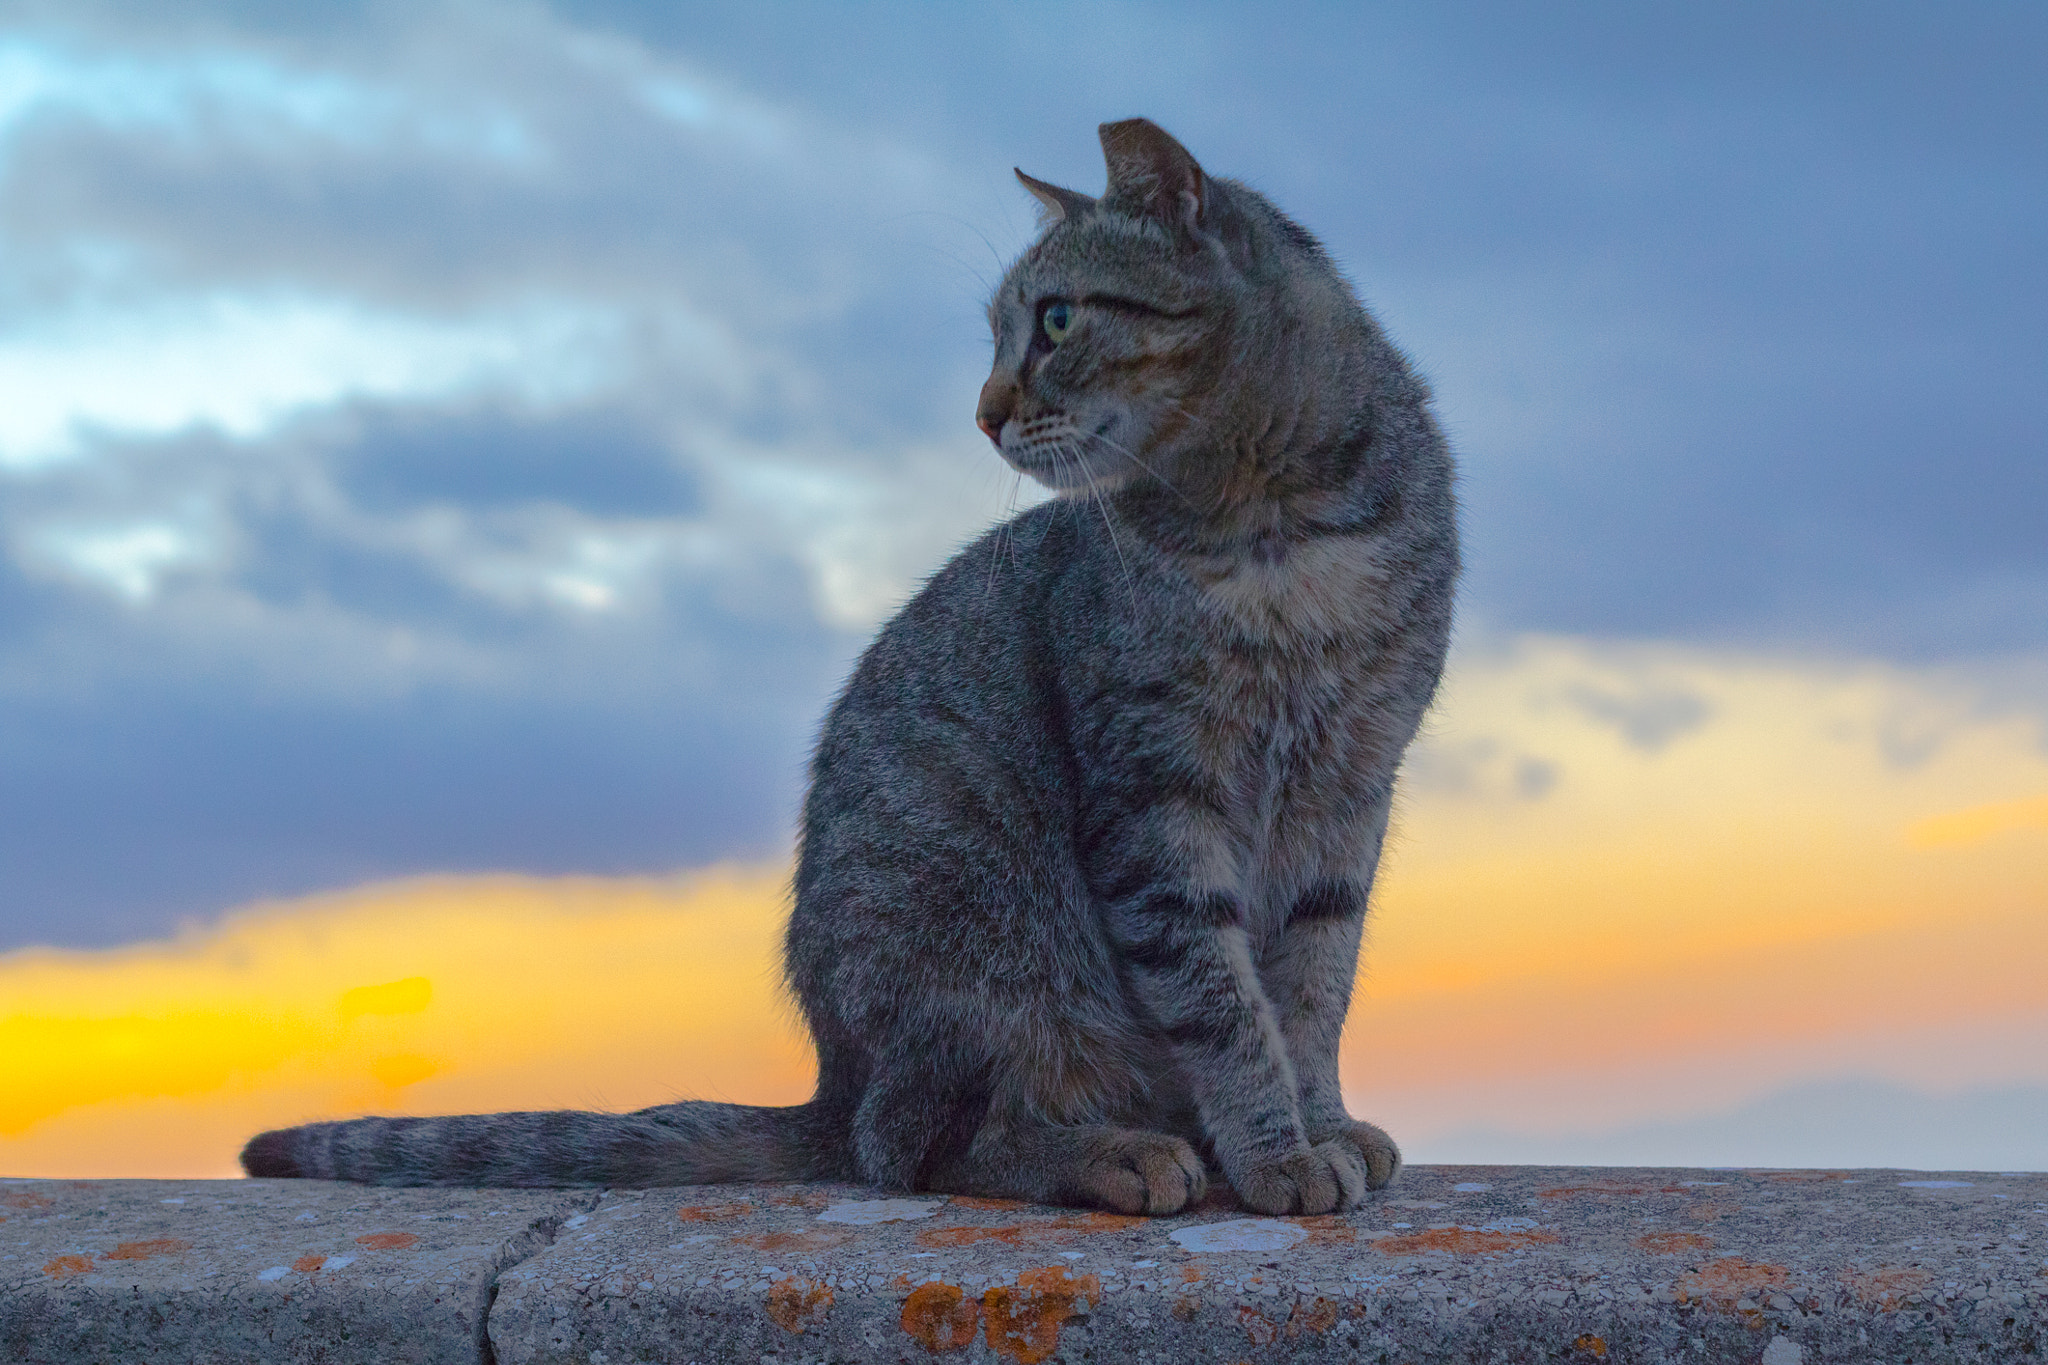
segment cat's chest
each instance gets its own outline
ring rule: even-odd
[[[1247,857],[1262,864],[1342,856],[1384,782],[1387,719],[1377,643],[1394,628],[1387,605],[1388,571],[1376,541],[1332,538],[1299,547],[1284,556],[1246,559],[1197,579],[1196,658],[1190,670],[1188,737],[1200,770],[1224,800],[1232,835]]]
[[[1395,595],[1389,591],[1400,569],[1382,538],[1369,536],[1326,536],[1276,548],[1248,550],[1227,556],[1191,558],[1183,566],[1195,593],[1192,605],[1204,636],[1242,649],[1267,652],[1280,659],[1304,664],[1320,645],[1383,632],[1396,623]]]

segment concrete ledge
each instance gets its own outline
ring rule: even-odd
[[[1461,1167],[1418,1167],[1359,1212],[1327,1218],[1258,1219],[1218,1198],[1188,1217],[1156,1220],[943,1197],[896,1198],[849,1186],[719,1186],[605,1193],[385,1190],[311,1182],[3,1182],[0,1194],[0,1357],[21,1362],[592,1362],[623,1362],[1056,1361],[1734,1361],[1773,1364],[2037,1360],[2048,1347],[2048,1175]]]
[[[501,1272],[543,1247],[563,1220],[596,1206],[595,1192],[386,1190],[321,1182],[259,1181],[6,1181],[0,1192],[0,1360],[11,1362],[337,1362],[473,1362],[484,1358],[488,1310]]]

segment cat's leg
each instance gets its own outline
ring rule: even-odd
[[[935,1048],[932,1056],[902,1055],[877,1058],[851,1121],[851,1146],[857,1178],[882,1188],[908,1190],[929,1187],[931,1169],[951,1151],[967,1147],[988,1106]]]
[[[856,1178],[888,1188],[929,1190],[1108,1208],[1127,1213],[1173,1214],[1203,1194],[1207,1182],[1201,1158],[1186,1138],[1142,1126],[1153,1116],[1132,1110],[1127,1102],[1145,1086],[1141,1075],[1111,1060],[1118,1040],[1100,1035],[1104,1021],[1073,1017],[1067,992],[1045,990],[1039,1013],[1026,1006],[997,1010],[984,1020],[979,1058],[965,1058],[966,1047],[945,1045],[935,1028],[912,1030],[917,1040],[874,1058],[850,1126]],[[1122,1118],[1117,1123],[1048,1118],[1055,1111]]]
[[[1169,1134],[1104,1124],[1057,1125],[1025,1118],[987,1121],[968,1146],[940,1163],[929,1175],[924,1187],[940,1192],[1020,1199],[1034,1202],[1105,1207],[1126,1214],[1171,1215],[1200,1199],[1207,1188],[1203,1163],[1189,1142]]]
[[[1316,1150],[1330,1155],[1344,1185],[1347,1206],[1366,1190],[1384,1188],[1400,1169],[1401,1155],[1390,1137],[1377,1126],[1353,1119],[1344,1106],[1338,1064],[1339,1045],[1356,972],[1369,886],[1354,879],[1333,879],[1316,883],[1294,901],[1285,924],[1268,948],[1259,966],[1296,1076],[1305,1134]]]
[[[1127,857],[1104,879],[1113,890],[1104,907],[1107,928],[1149,1022],[1172,1046],[1178,1071],[1191,1093],[1217,1160],[1241,1200],[1261,1213],[1326,1213],[1362,1195],[1346,1188],[1351,1165],[1341,1151],[1313,1149],[1303,1121],[1294,1073],[1278,1022],[1253,961],[1242,899],[1218,887],[1219,877],[1204,886],[1166,869],[1201,865],[1196,858]],[[1132,830],[1121,846],[1142,851],[1145,834]],[[1187,843],[1201,843],[1199,830]]]

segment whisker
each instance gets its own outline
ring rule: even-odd
[[[1012,471],[1011,484],[1004,511],[995,529],[994,540],[991,550],[989,571],[985,587],[985,596],[992,595],[1005,552],[1009,552],[1012,567],[1015,568],[1015,535],[1012,527],[1022,480],[1022,472]]]
[[[938,210],[911,210],[895,215],[895,221],[902,221],[922,217],[947,221],[965,228],[980,240],[994,262],[999,276],[1007,271],[1009,263],[978,224],[960,215]],[[952,257],[951,252],[929,244],[925,244]],[[966,268],[967,263],[954,256],[954,261]],[[974,270],[979,274],[978,267],[967,267]]]
[[[1099,433],[1087,433],[1087,438],[1105,444],[1129,460],[1139,468],[1151,476],[1188,506],[1200,510],[1194,502],[1169,480],[1127,447]]]
[[[1126,581],[1127,590],[1131,592],[1134,605],[1136,604],[1135,577],[1121,548],[1120,539],[1115,531],[1113,516],[1095,481],[1089,480],[1083,486],[1087,495],[1099,510]],[[1085,455],[1070,442],[1063,442],[1054,449],[1073,454],[1077,465],[1086,474]]]

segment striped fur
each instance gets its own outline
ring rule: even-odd
[[[1023,178],[1050,217],[990,303],[997,356],[976,417],[1006,460],[1064,495],[997,528],[947,564],[878,636],[828,715],[812,766],[784,967],[819,1049],[820,1089],[810,1104],[782,1110],[687,1102],[630,1115],[538,1114],[320,1124],[258,1136],[243,1155],[250,1173],[439,1184],[660,1184],[837,1176],[884,1185],[1173,1213],[1220,1173],[1255,1210],[1314,1214],[1351,1205],[1399,1168],[1392,1140],[1346,1113],[1335,1063],[1397,769],[1438,683],[1458,570],[1451,460],[1428,394],[1312,238],[1244,185],[1210,177],[1161,129],[1137,119],[1102,127],[1110,187],[1099,200]]]

